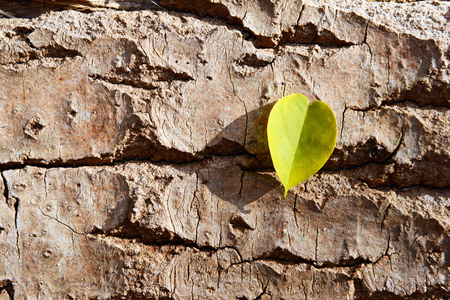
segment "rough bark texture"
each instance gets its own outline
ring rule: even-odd
[[[55,12],[54,7],[24,1],[6,2],[15,13],[34,18],[0,19],[0,260],[0,299],[442,299],[450,297],[450,25],[450,4],[443,2],[385,3],[351,1],[316,2],[302,1],[164,0],[160,1],[120,1],[90,8],[93,12],[66,10]],[[278,98],[295,92],[328,103],[336,114],[339,132],[336,150],[322,171],[290,191],[286,199],[282,199],[283,188],[274,174],[268,150],[265,128],[271,107]]]

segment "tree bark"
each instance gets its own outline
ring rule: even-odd
[[[450,297],[450,139],[449,2],[388,3],[353,1],[320,1],[143,0],[139,1],[101,1],[79,7],[30,1],[0,1],[0,8],[18,17],[0,19],[0,255],[0,299],[238,299],[442,299]],[[266,125],[271,108],[278,99],[292,93],[302,93],[311,101],[324,101],[335,111],[339,137],[334,153],[321,171],[289,191],[283,200],[283,189],[274,172],[267,146]]]

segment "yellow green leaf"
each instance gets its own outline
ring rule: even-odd
[[[285,188],[284,196],[285,198],[289,189],[305,180],[316,173],[326,162],[333,152],[336,143],[337,133],[336,118],[331,108],[324,102],[320,101],[316,101],[309,104],[307,99],[304,95],[298,94],[292,94],[279,100],[274,106],[269,116],[267,129],[269,148],[275,170],[280,180]]]

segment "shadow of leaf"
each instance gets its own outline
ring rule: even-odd
[[[274,102],[265,105],[249,112],[230,123],[207,144],[206,155],[222,155],[241,154],[248,153],[255,157],[257,161],[245,167],[251,169],[261,169],[273,167],[269,151],[267,136],[267,123],[270,112],[275,103]]]
[[[246,213],[245,206],[259,199],[264,195],[274,189],[279,187],[279,183],[272,175],[259,172],[248,171],[244,171],[237,165],[233,165],[226,167],[214,167],[202,169],[198,173],[199,183],[207,187],[210,192],[222,200],[230,203],[236,206],[242,213]]]

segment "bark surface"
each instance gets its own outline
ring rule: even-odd
[[[88,5],[74,7],[30,1],[0,1],[1,9],[20,17],[0,20],[0,299],[445,299],[450,297],[450,16],[450,3],[442,1],[409,3],[345,1],[176,0],[142,1],[85,1]],[[291,190],[283,200],[283,189],[273,170],[267,145],[266,128],[269,111],[279,98],[299,91],[311,101],[324,100],[336,113],[339,137],[332,157],[320,172]]]

